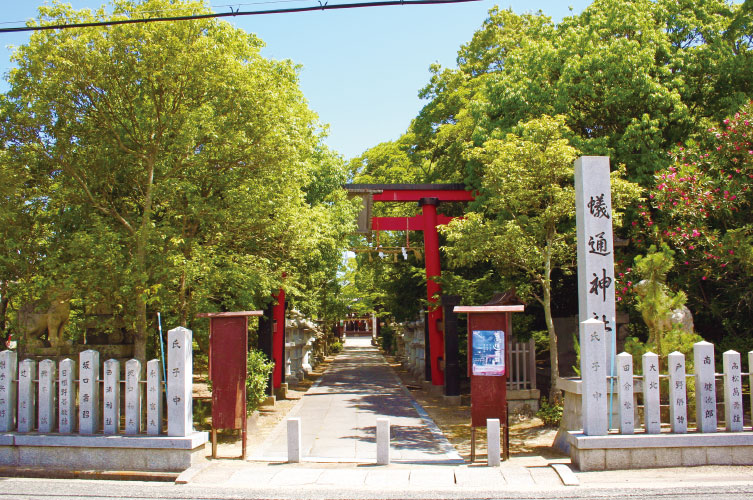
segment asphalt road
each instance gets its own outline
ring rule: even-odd
[[[192,485],[176,485],[169,483],[158,483],[88,480],[61,480],[6,478],[0,480],[0,499],[28,500],[71,499],[184,499],[255,499],[259,498],[282,499],[427,499],[443,498],[450,499],[627,499],[698,500],[711,499],[748,500],[753,498],[753,485],[685,486],[678,488],[656,486],[651,488],[643,486],[639,488],[623,487],[596,489],[584,487],[530,491],[484,491],[476,488],[465,491],[454,489],[430,489],[401,492],[362,488],[354,489],[294,487],[278,488],[252,488],[200,487]]]

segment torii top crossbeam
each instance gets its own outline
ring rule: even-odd
[[[473,193],[467,191],[464,184],[347,184],[343,187],[350,193],[369,197],[375,202],[417,202],[422,209],[422,214],[411,217],[370,217],[370,202],[365,202],[371,230],[414,231],[424,231],[424,251],[426,258],[427,295],[430,303],[434,303],[441,290],[439,285],[433,278],[441,276],[441,272],[437,226],[447,224],[453,218],[437,214],[437,207],[440,202],[456,202],[471,201],[475,199]],[[438,323],[442,321],[442,309],[438,307],[431,307],[427,318],[429,333],[429,355],[431,359],[431,376],[433,385],[444,385],[444,372],[439,364],[444,356],[444,342],[443,333],[438,327]]]

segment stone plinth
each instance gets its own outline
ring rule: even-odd
[[[646,434],[597,436],[587,436],[580,432],[568,432],[567,439],[570,449],[572,463],[582,471],[612,470],[709,465],[753,465],[753,436],[750,432],[726,433]]]
[[[100,435],[93,436],[77,435],[41,435],[35,434],[25,435],[16,433],[6,434],[0,442],[0,465],[21,467],[32,466],[79,470],[83,469],[149,471],[182,471],[206,459],[205,445],[208,439],[207,432],[195,432],[185,437],[152,437],[148,436]]]

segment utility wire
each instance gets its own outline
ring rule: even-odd
[[[329,5],[325,3],[318,6],[241,12],[235,11],[228,13],[215,13],[167,17],[160,17],[137,19],[132,19],[66,24],[0,28],[0,33],[24,32],[65,29],[108,26],[128,24],[138,24],[154,22],[179,21],[215,18],[290,13],[358,8],[404,5],[422,5],[462,3],[479,1],[481,0],[389,0],[385,1],[341,4]]]

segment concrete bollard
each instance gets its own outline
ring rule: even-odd
[[[287,421],[287,439],[288,461],[290,463],[297,463],[301,462],[301,453],[302,445],[301,447],[302,435],[300,418],[289,418]]]
[[[500,419],[487,419],[487,446],[488,466],[501,466],[500,434]]]
[[[376,423],[377,462],[378,465],[386,465],[390,464],[390,422],[388,418],[377,418]]]

